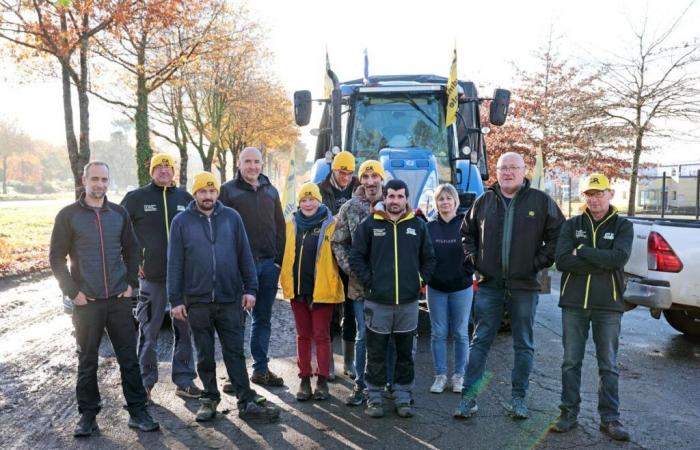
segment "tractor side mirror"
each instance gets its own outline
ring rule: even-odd
[[[305,126],[309,124],[311,115],[312,101],[311,92],[307,90],[303,90],[294,92],[294,113],[295,121],[298,126]]]
[[[508,111],[511,94],[510,91],[503,89],[495,89],[493,96],[493,99],[490,105],[489,118],[490,123],[496,126],[500,126],[505,123]]]

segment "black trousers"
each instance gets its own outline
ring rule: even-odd
[[[344,272],[340,271],[340,277],[344,287],[344,291],[346,294],[344,302],[342,306],[343,315],[342,320],[342,339],[345,341],[349,341],[354,343],[356,336],[356,325],[354,311],[353,301],[347,297],[348,287],[348,277]]]
[[[106,328],[120,368],[122,389],[127,405],[127,409],[132,412],[145,408],[146,394],[142,382],[136,349],[136,328],[132,314],[131,299],[112,297],[108,299],[98,299],[83,306],[74,306],[73,319],[78,347],[78,377],[76,387],[76,393],[79,412],[97,414],[101,408],[101,399],[97,383],[98,351],[103,331]]]
[[[392,384],[403,385],[410,385],[414,382],[415,374],[414,370],[413,349],[414,331],[409,332],[385,334],[376,333],[367,327],[366,331],[367,363],[365,375],[365,380],[370,383],[376,386],[384,386],[387,382],[387,349],[390,345],[390,341],[393,337],[396,350],[396,357],[395,366]]]
[[[203,384],[204,390],[202,397],[220,401],[220,393],[217,385],[215,351],[215,331],[218,335],[221,345],[224,363],[226,367],[230,381],[234,387],[239,407],[255,399],[256,393],[250,387],[244,352],[244,311],[239,303],[198,303],[188,306],[188,317],[197,353],[197,372]]]

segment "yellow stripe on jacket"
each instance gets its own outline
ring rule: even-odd
[[[326,227],[316,263],[313,297],[314,303],[343,303],[345,296],[342,282],[340,278],[337,264],[331,249],[330,240],[335,228],[335,221]],[[294,281],[293,268],[296,254],[295,250],[296,240],[296,224],[290,219],[286,225],[286,239],[284,255],[281,271],[280,278],[284,298],[288,300],[294,297]]]

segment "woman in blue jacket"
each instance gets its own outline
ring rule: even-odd
[[[466,364],[469,352],[469,340],[468,327],[473,296],[472,281],[473,269],[464,265],[464,255],[461,242],[460,229],[463,218],[463,214],[457,214],[458,194],[455,188],[449,184],[442,184],[436,189],[435,200],[438,211],[438,218],[427,224],[437,259],[437,265],[428,286],[427,296],[431,323],[431,348],[434,362],[435,380],[430,389],[432,393],[442,393],[447,385],[447,337],[451,329],[454,342],[454,371],[451,381],[453,392],[461,392]]]

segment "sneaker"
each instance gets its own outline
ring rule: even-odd
[[[511,402],[510,409],[512,417],[516,419],[527,419],[529,414],[528,408],[525,399],[521,397],[514,397]]]
[[[130,413],[130,418],[128,422],[128,426],[132,428],[136,428],[142,431],[146,432],[150,432],[158,430],[160,428],[159,423],[154,420],[145,408]]]
[[[199,409],[196,414],[196,421],[200,422],[204,422],[209,421],[214,419],[216,415],[216,409],[220,401],[207,398],[200,398],[201,405]]]
[[[250,381],[256,384],[267,386],[277,387],[284,386],[284,380],[280,377],[276,375],[269,370],[265,372],[254,372],[250,379]]]
[[[478,407],[474,398],[470,396],[463,396],[458,406],[453,413],[453,417],[458,418],[462,418],[466,419],[470,418],[478,411]]]
[[[384,417],[384,411],[383,404],[381,403],[370,403],[365,410],[365,414],[373,418],[379,418]]]
[[[303,377],[300,384],[299,389],[296,394],[296,399],[301,402],[309,400],[312,396],[312,391],[310,379],[309,377]]]
[[[557,419],[555,423],[550,426],[549,430],[553,432],[560,433],[567,432],[574,428],[578,425],[577,416],[570,412],[562,410],[561,414]]]
[[[447,383],[447,376],[445,375],[436,375],[433,383],[430,389],[431,394],[432,393],[442,393],[444,390]]]
[[[76,427],[73,434],[74,437],[88,437],[99,430],[96,420],[96,415],[93,413],[83,413],[80,418]]]
[[[235,394],[235,389],[232,383],[228,382],[223,384],[222,389],[223,392],[229,394]]]
[[[346,406],[359,406],[363,404],[366,398],[365,389],[359,386],[355,385],[352,394],[346,398],[345,403]]]
[[[455,393],[461,393],[463,388],[464,380],[463,376],[456,374],[452,376],[452,392]]]
[[[239,418],[251,422],[256,421],[271,422],[275,421],[279,418],[280,412],[276,407],[267,404],[267,402],[263,400],[262,402],[257,400],[253,401],[249,401],[243,408],[239,408]]]
[[[178,396],[185,398],[191,398],[198,399],[202,394],[204,392],[195,385],[193,385],[186,387],[177,387],[175,394]]]
[[[329,395],[329,390],[326,378],[321,376],[317,377],[317,383],[316,388],[313,395],[314,400],[321,401],[328,399]]]
[[[412,406],[409,404],[397,404],[396,407],[396,412],[398,416],[404,418],[408,418],[413,417],[414,414]]]
[[[628,441],[630,438],[630,434],[626,431],[624,427],[617,419],[613,421],[605,422],[601,422],[600,426],[600,430],[614,440],[621,441]]]

